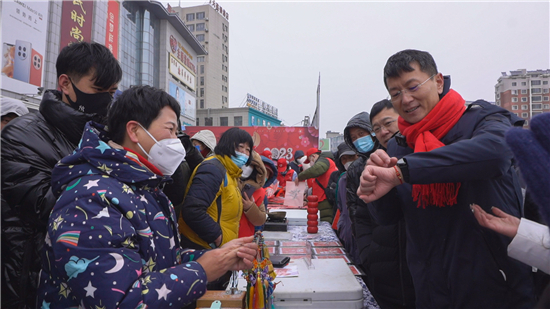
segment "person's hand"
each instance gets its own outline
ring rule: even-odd
[[[253,241],[254,236],[249,236],[232,240],[217,249],[210,250],[204,253],[197,261],[204,268],[209,283],[217,279],[230,270],[232,271],[237,270],[250,269],[253,265],[253,261],[257,254],[258,246]]]
[[[503,235],[513,238],[516,236],[520,222],[520,219],[514,216],[510,215],[503,211],[495,207],[490,208],[496,216],[490,214],[484,211],[480,206],[476,204],[472,204],[471,207],[475,217],[481,226],[488,228]]]
[[[243,209],[245,212],[249,210],[250,208],[251,207],[255,205],[255,202],[253,198],[248,196],[246,192],[243,192],[242,196],[243,208]]]
[[[299,180],[297,176],[294,181],[297,188],[297,186],[298,186],[300,181]]]
[[[383,167],[392,167],[396,165],[398,160],[396,157],[390,157],[384,150],[380,149],[379,149],[372,153],[367,161],[366,165],[369,165]]]
[[[357,191],[358,197],[366,203],[368,203],[376,200],[388,193],[391,189],[400,184],[400,181],[396,174],[394,168],[385,168],[371,165],[367,165],[360,177],[360,185]]]

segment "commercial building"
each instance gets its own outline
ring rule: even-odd
[[[208,4],[190,7],[168,7],[169,12],[176,12],[181,18],[203,47],[209,55],[199,56],[197,60],[198,64],[197,109],[208,109],[229,108],[229,13],[213,0]]]
[[[510,76],[505,72],[499,77],[498,82],[495,86],[495,100],[496,105],[500,106],[514,113],[518,116],[526,120],[525,126],[528,126],[531,118],[536,115],[541,113],[550,111],[550,88],[549,84],[550,78],[550,70],[542,70],[528,71],[525,69],[518,69],[520,70],[510,71]]]
[[[108,47],[119,61],[123,71],[123,78],[119,85],[119,90],[124,90],[133,85],[149,85],[163,89],[177,99],[182,108],[181,117],[182,123],[186,125],[195,125],[196,115],[197,58],[208,54],[202,45],[186,26],[177,14],[169,13],[161,3],[156,1],[54,1],[42,2],[19,0],[11,0],[2,2],[2,25],[3,55],[8,55],[11,49],[25,48],[32,49],[32,54],[25,54],[25,60],[33,59],[30,74],[2,74],[2,95],[27,100],[30,108],[36,109],[40,100],[39,95],[42,89],[57,89],[56,60],[60,50],[72,42],[83,41],[101,43]],[[10,68],[10,61],[17,67],[19,62],[4,56],[2,66],[3,72]],[[19,71],[16,67],[12,72]]]

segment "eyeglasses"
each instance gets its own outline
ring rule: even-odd
[[[392,92],[388,98],[392,103],[399,102],[397,101],[401,100],[403,94],[406,93],[413,93],[420,89],[420,87],[424,84],[429,80],[433,78],[436,74],[434,74],[431,76],[423,82],[419,84],[412,87],[409,87],[405,89],[398,91]]]
[[[372,131],[377,135],[381,132],[382,127],[389,131],[391,124],[398,120],[394,119],[391,119],[389,120],[388,120],[384,123],[383,124],[374,126]]]

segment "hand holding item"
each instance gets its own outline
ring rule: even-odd
[[[243,207],[243,211],[248,211],[251,207],[255,205],[255,201],[254,201],[253,197],[248,197],[248,194],[245,192],[243,192],[242,197]]]
[[[366,203],[368,203],[376,200],[388,193],[393,188],[401,183],[401,180],[397,177],[397,172],[400,172],[398,167],[385,168],[371,165],[367,165],[361,175],[360,181],[360,185],[357,191],[358,197]]]
[[[513,238],[516,236],[520,222],[520,219],[509,214],[495,207],[490,208],[496,216],[490,214],[484,211],[478,204],[473,204],[469,207],[471,207],[475,217],[481,226],[488,228],[503,235]]]
[[[380,149],[379,149],[372,153],[367,161],[367,165],[370,165],[382,167],[391,167],[395,166],[398,160],[398,159],[394,157],[390,157],[384,150]]]
[[[210,250],[204,253],[197,261],[202,266],[205,271],[208,281],[211,282],[222,276],[228,271],[249,269],[253,266],[253,261],[257,253],[257,244],[253,243],[253,236],[249,236],[232,240],[221,247],[217,249]]]

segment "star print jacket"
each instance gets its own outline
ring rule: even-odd
[[[195,261],[205,251],[181,250],[178,229],[172,204],[160,189],[169,178],[156,175],[140,162],[136,155],[109,141],[101,125],[89,121],[86,126],[80,145],[73,154],[66,157],[57,164],[52,173],[52,190],[59,197],[50,215],[44,250],[42,256],[43,267],[39,286],[38,306],[45,308],[65,308],[81,306],[85,308],[180,308],[202,296],[206,289],[206,275],[201,265]]]

